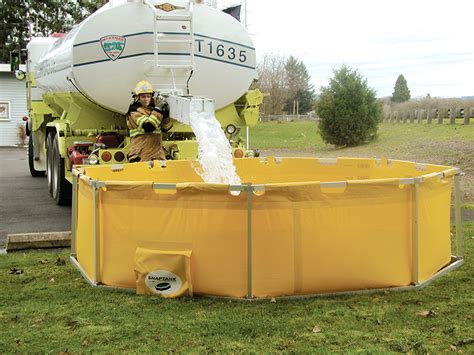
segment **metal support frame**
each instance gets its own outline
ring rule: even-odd
[[[253,298],[252,281],[252,201],[253,189],[250,184],[246,186],[247,196],[247,283],[248,281],[247,288],[247,298]]]
[[[91,286],[96,287],[111,289],[115,290],[119,290],[127,292],[135,293],[135,289],[134,288],[130,288],[116,287],[104,285],[103,284],[99,285],[97,284],[90,278],[89,277],[85,271],[81,266],[78,261],[76,257],[71,255],[70,260],[74,267],[80,272],[83,277]]]
[[[385,292],[402,292],[423,289],[437,279],[450,272],[458,268],[464,264],[464,258],[452,257],[451,263],[444,268],[440,270],[430,278],[417,285],[371,289],[356,290],[336,292],[329,292],[314,294],[283,296],[276,297],[279,299],[298,299],[319,298],[339,296],[350,295],[360,295],[375,294]],[[83,277],[91,286],[129,292],[135,292],[135,288],[130,288],[116,287],[104,285],[98,285],[91,279],[88,276],[75,257],[71,255],[70,259],[74,267],[80,272]],[[194,293],[194,296],[206,298],[225,299],[230,299],[240,301],[264,301],[270,299],[270,297],[254,298],[246,298],[218,296]]]
[[[78,184],[79,176],[73,173],[72,180],[73,185],[72,186],[72,211],[71,218],[72,216],[71,223],[72,232],[71,235],[71,254],[72,256],[76,256],[76,232],[77,226],[78,196]]]
[[[388,291],[393,292],[424,288],[439,277],[463,265],[461,237],[461,206],[459,181],[460,170],[454,176],[455,215],[457,246],[457,256],[452,256],[450,264],[445,267],[429,278],[419,283],[419,201],[420,195],[419,186],[423,181],[423,177],[399,179],[400,185],[413,185],[412,195],[413,205],[412,248],[412,285],[408,286],[380,288],[376,289],[358,290],[302,295],[283,296],[278,298],[304,298],[325,297],[337,295],[346,295],[369,294]],[[92,188],[93,227],[94,261],[93,280],[88,276],[77,260],[75,253],[75,245],[77,221],[78,183],[80,179],[88,180],[79,173],[74,175],[73,184],[73,247],[70,258],[73,264],[92,286],[131,291],[135,290],[104,285],[100,284],[100,267],[99,210],[98,201],[100,188],[106,186],[106,182],[94,180],[87,181]],[[253,185],[249,183],[244,185],[229,185],[229,191],[247,192],[247,294],[245,298],[197,295],[212,298],[227,298],[241,300],[264,300],[269,298],[261,298],[255,299],[253,295],[252,254],[252,227],[253,193],[257,191],[265,191],[265,185]],[[340,181],[338,182],[321,183],[321,187],[328,188],[333,188],[347,186],[346,182]],[[168,189],[176,189],[176,184],[154,183],[152,187],[159,190]]]
[[[91,181],[92,191],[92,202],[93,224],[93,242],[94,264],[93,273],[94,277],[93,281],[95,285],[101,284],[100,277],[100,246],[99,225],[100,221],[99,216],[99,205],[98,207],[99,189],[105,185],[105,183],[98,181]]]
[[[412,246],[412,281],[415,286],[419,286],[419,185],[423,178],[415,178],[414,181],[413,221]]]
[[[455,210],[455,215],[456,237],[456,253],[458,257],[462,257],[463,253],[462,242],[462,226],[461,204],[460,181],[460,172],[453,176],[454,182],[454,188]]]
[[[253,299],[253,274],[252,270],[253,266],[252,259],[252,220],[253,198],[253,191],[264,191],[264,185],[253,185],[249,183],[244,185],[229,185],[229,191],[243,191],[247,192],[247,292],[246,299]]]
[[[90,285],[94,287],[99,286],[89,277],[80,264],[77,259],[77,256],[71,254],[70,259],[74,267],[80,272],[83,277]]]
[[[94,261],[93,266],[94,284],[98,285],[98,277],[99,269],[98,261],[99,257],[98,254],[99,250],[97,230],[97,189],[95,185],[92,185],[92,202],[93,224],[93,247]]]
[[[417,285],[413,285],[396,287],[389,287],[369,289],[351,290],[347,291],[329,292],[314,294],[295,295],[285,296],[278,296],[277,299],[301,299],[320,298],[350,295],[366,295],[390,292],[402,292],[423,289],[437,279],[463,265],[464,261],[462,258],[452,257],[451,263],[439,271],[430,278]],[[227,297],[195,294],[193,295],[208,298],[213,298],[220,299],[225,298],[240,301],[251,301],[255,302],[264,301],[274,298],[274,297],[251,298],[253,299],[234,297]]]

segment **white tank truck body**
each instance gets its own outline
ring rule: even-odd
[[[68,203],[72,165],[84,163],[125,163],[129,145],[125,116],[131,101],[131,92],[139,80],[146,80],[153,84],[155,90],[164,96],[170,104],[170,116],[175,119],[172,130],[164,136],[164,145],[170,159],[196,159],[197,145],[188,123],[189,100],[202,100],[207,108],[213,103],[217,118],[234,144],[233,148],[236,156],[244,155],[242,140],[235,140],[235,128],[254,125],[258,118],[258,110],[263,98],[258,90],[247,90],[257,77],[255,51],[251,38],[243,26],[231,16],[202,4],[195,4],[191,1],[122,0],[109,2],[61,38],[33,38],[28,45],[28,78],[30,118],[27,131],[30,135],[29,163],[32,176],[39,176],[47,172],[49,191],[59,204]]]

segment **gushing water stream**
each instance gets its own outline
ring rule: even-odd
[[[232,148],[219,123],[213,114],[205,112],[197,112],[191,108],[190,120],[190,124],[195,134],[198,144],[198,161],[202,167],[196,171],[206,183],[231,184],[241,184],[241,180],[236,171],[232,158]]]

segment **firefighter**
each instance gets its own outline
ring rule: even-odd
[[[131,104],[127,113],[127,124],[130,131],[131,147],[128,156],[129,162],[135,162],[153,160],[165,160],[166,157],[162,142],[162,132],[166,132],[171,128],[172,124],[169,115],[168,107],[165,100],[155,103],[153,86],[145,80],[141,80],[136,85],[133,95],[133,103]]]

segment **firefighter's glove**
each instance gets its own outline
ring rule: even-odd
[[[143,130],[147,133],[153,132],[156,128],[151,122],[146,122],[142,124],[142,126]]]
[[[155,110],[160,113],[163,117],[163,119],[168,118],[169,116],[169,108],[168,104],[165,100],[161,99],[162,100],[158,100],[156,105]]]

